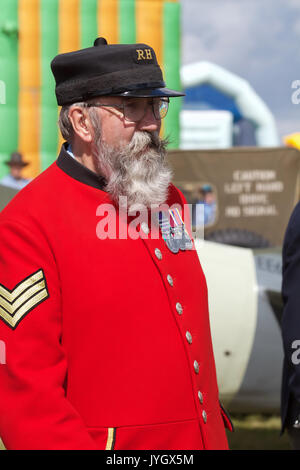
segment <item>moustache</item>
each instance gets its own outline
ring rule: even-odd
[[[161,154],[165,154],[168,143],[168,139],[161,139],[157,132],[140,131],[135,133],[129,145],[129,150],[136,155],[141,154],[148,150],[153,150]]]

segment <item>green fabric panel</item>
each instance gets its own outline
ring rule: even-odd
[[[136,28],[135,5],[135,0],[119,0],[119,42],[127,44],[136,43]]]
[[[41,75],[41,96],[40,119],[40,148],[41,170],[45,169],[57,158],[58,134],[57,120],[58,118],[58,109],[55,94],[55,81],[51,71],[50,65],[51,61],[58,53],[58,37],[59,33],[58,10],[58,0],[40,0],[41,41],[40,57]]]
[[[181,90],[180,77],[180,22],[180,3],[169,2],[165,2],[163,9],[163,52],[164,74],[166,85],[169,88],[179,91]],[[171,98],[169,110],[164,122],[164,135],[170,138],[169,148],[179,148],[180,132],[179,119],[180,109],[181,111],[182,98]]]
[[[17,150],[18,140],[18,105],[19,85],[18,62],[18,0],[0,0],[0,15],[1,19],[0,36],[0,127],[1,131],[0,148],[0,178],[8,173],[8,167],[4,163],[8,158],[11,152]]]
[[[98,0],[81,0],[80,5],[80,38],[81,48],[85,48],[93,46],[94,41],[98,36],[97,12],[97,8]]]

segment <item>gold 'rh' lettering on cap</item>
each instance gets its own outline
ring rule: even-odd
[[[140,49],[138,49],[135,51],[139,54],[138,55],[137,59],[139,60],[143,60],[142,59],[144,60],[145,58],[144,54],[144,50]]]
[[[138,55],[137,60],[152,60],[152,54],[151,49],[137,49],[136,51]]]

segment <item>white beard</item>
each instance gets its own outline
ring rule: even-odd
[[[133,137],[130,143],[122,147],[111,147],[101,141],[101,136],[96,140],[95,145],[94,158],[98,174],[104,176],[107,182],[106,190],[117,204],[125,197],[125,203],[130,211],[138,210],[141,207],[151,208],[152,205],[158,205],[162,204],[167,200],[168,194],[168,188],[172,177],[172,173],[165,160],[167,141],[161,140],[156,132],[151,133],[145,132],[136,132]]]

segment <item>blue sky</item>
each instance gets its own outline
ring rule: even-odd
[[[300,104],[293,104],[291,98],[294,91],[291,86],[294,80],[300,80],[300,0],[181,0],[182,8],[182,65],[203,60],[211,61],[246,79],[266,103],[275,116],[279,137],[294,132],[300,132]]]

